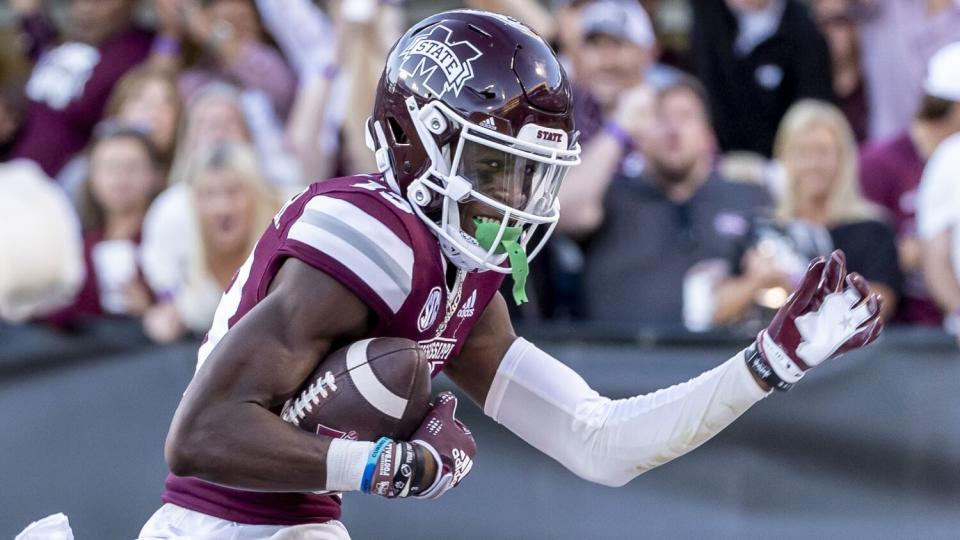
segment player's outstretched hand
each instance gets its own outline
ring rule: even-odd
[[[806,371],[847,351],[865,346],[875,340],[880,334],[883,324],[879,316],[882,299],[878,294],[872,293],[865,279],[857,273],[846,274],[844,253],[837,249],[826,261],[821,257],[812,261],[798,288],[776,314],[768,327],[760,332],[754,345],[747,352],[747,361],[754,373],[772,387],[782,390],[788,389],[801,378]]]
[[[469,429],[455,417],[458,402],[456,397],[450,392],[442,392],[435,399],[422,425],[412,436],[413,444],[427,449],[433,456],[438,466],[437,476],[432,486],[416,497],[422,498],[436,498],[459,484],[472,468],[477,449],[475,441]]]

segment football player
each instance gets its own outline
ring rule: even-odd
[[[528,260],[537,254],[558,219],[557,191],[566,172],[580,161],[572,117],[570,84],[553,51],[541,38],[513,19],[478,11],[449,11],[425,19],[404,34],[388,55],[367,133],[380,173],[328,180],[311,186],[283,206],[225,293],[205,342],[200,346],[198,368],[175,414],[164,452],[171,469],[161,507],[144,527],[140,538],[286,538],[349,538],[341,522],[339,492],[360,491],[388,497],[437,497],[458,484],[469,473],[476,447],[469,431],[454,418],[456,398],[442,394],[411,441],[382,439],[376,443],[317,436],[283,421],[278,414],[329,350],[369,337],[386,336],[414,339],[431,362],[434,375],[442,370],[495,420],[584,479],[614,487],[699,446],[776,388],[785,391],[810,369],[841,352],[870,343],[880,333],[879,299],[858,274],[845,275],[843,254],[812,262],[797,291],[750,347],[695,379],[654,393],[615,401],[601,396],[562,363],[514,333],[499,285],[508,274],[513,281],[512,301],[523,302]]]

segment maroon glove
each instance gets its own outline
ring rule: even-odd
[[[436,498],[459,484],[462,479],[470,472],[477,449],[475,441],[469,429],[455,417],[457,399],[451,392],[442,392],[436,398],[422,425],[412,436],[412,444],[425,449],[433,455],[438,467],[436,478],[432,486],[415,496],[419,498]]]
[[[747,350],[746,359],[752,371],[770,386],[780,390],[788,390],[807,370],[847,351],[865,346],[875,340],[882,330],[883,324],[879,316],[882,299],[879,295],[871,293],[865,279],[857,273],[845,274],[845,256],[841,250],[832,253],[828,262],[821,257],[812,261],[798,288],[778,311],[769,326],[760,332],[755,343]]]
[[[436,498],[457,485],[471,470],[476,452],[476,445],[471,433],[455,416],[457,399],[451,392],[442,392],[434,401],[422,424],[414,434],[412,442],[395,441],[385,437],[377,441],[368,459],[361,481],[361,491],[390,498],[403,497]],[[437,466],[436,476],[431,486],[423,485],[427,452],[432,455]]]

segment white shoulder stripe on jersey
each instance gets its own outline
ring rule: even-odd
[[[412,247],[381,221],[360,208],[344,200],[323,196],[317,196],[307,203],[306,209],[333,217],[354,229],[373,242],[373,245],[378,246],[395,261],[399,267],[407,270],[412,269],[414,261],[414,255]]]
[[[347,351],[346,362],[352,381],[359,392],[368,402],[381,412],[397,419],[401,419],[407,405],[407,400],[397,395],[385,386],[376,376],[368,363],[367,349],[371,339],[366,339],[355,343],[349,347]]]
[[[343,200],[320,196],[308,202],[304,213],[289,230],[288,238],[304,243],[333,258],[345,266],[377,294],[394,313],[398,312],[411,291],[414,256],[412,248],[380,221],[357,207]]]
[[[395,258],[382,247],[369,238],[368,233],[359,231],[350,224],[342,221],[337,217],[307,209],[301,217],[300,220],[315,226],[341,238],[361,251],[385,272],[392,277],[401,288],[409,289],[408,284],[412,281],[410,267],[403,268]]]

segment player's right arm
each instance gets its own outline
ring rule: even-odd
[[[226,334],[198,371],[184,394],[169,431],[165,448],[166,459],[173,473],[182,476],[191,476],[235,488],[265,491],[303,491],[323,489],[326,484],[326,459],[331,438],[311,434],[283,421],[272,411],[295,393],[336,341],[359,338],[368,326],[371,315],[367,306],[332,277],[292,258],[286,261],[273,282],[269,293]]]
[[[367,305],[332,277],[292,257],[284,262],[266,297],[232,327],[207,358],[188,387],[174,417],[166,442],[165,455],[172,472],[180,476],[192,476],[228,487],[255,491],[294,492],[329,490],[343,491],[360,489],[364,474],[379,468],[378,457],[390,451],[415,453],[410,443],[391,443],[377,447],[372,442],[336,440],[306,432],[282,420],[274,411],[293,396],[333,345],[365,336],[374,317]],[[431,457],[422,452],[416,455],[423,463],[421,482],[429,487],[434,477]],[[390,497],[401,493],[381,493]]]

